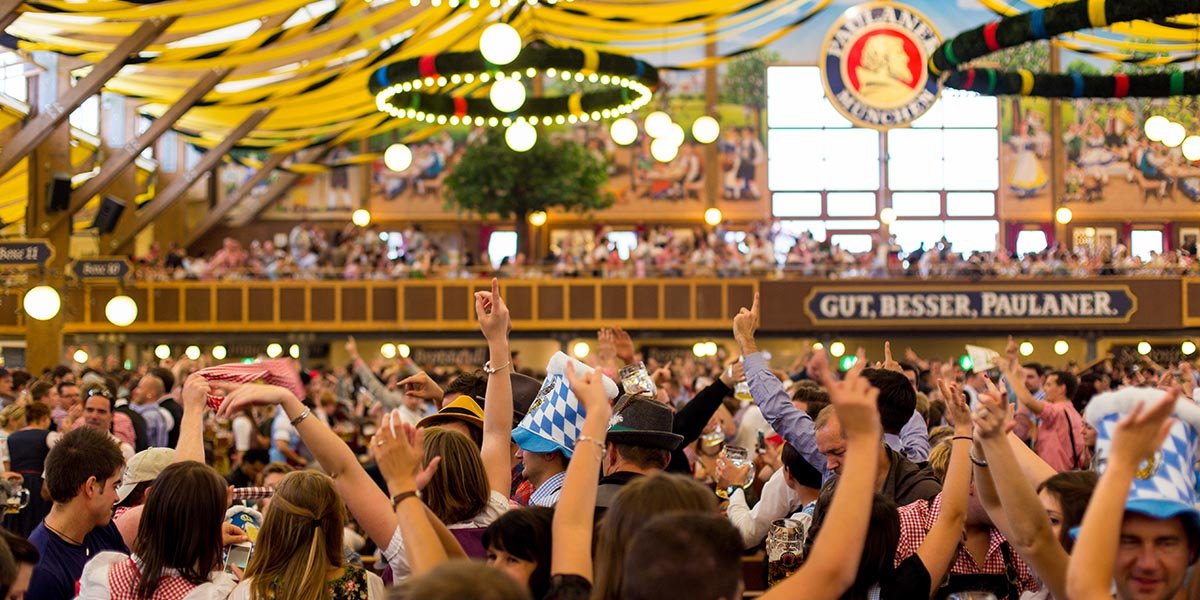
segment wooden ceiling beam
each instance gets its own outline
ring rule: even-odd
[[[0,152],[0,177],[8,172],[49,136],[52,131],[68,119],[69,115],[88,98],[99,92],[103,85],[122,68],[128,58],[151,44],[176,18],[153,18],[146,21],[107,56],[93,67],[88,75],[80,80],[51,105],[27,123]]]
[[[137,234],[153,222],[165,211],[186,194],[188,190],[203,174],[213,170],[221,159],[233,148],[235,144],[244,138],[269,116],[271,109],[260,109],[255,111],[245,120],[233,130],[227,134],[221,142],[206,151],[197,165],[173,181],[145,206],[137,212],[134,221],[124,221],[125,227],[118,226],[118,231],[113,234],[102,247],[111,252],[117,252],[129,245]]]

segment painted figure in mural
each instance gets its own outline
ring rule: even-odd
[[[1010,190],[1019,198],[1029,198],[1035,196],[1046,188],[1048,184],[1048,177],[1035,153],[1037,131],[1033,125],[1018,120],[1014,129],[1015,134],[1009,140],[1016,151],[1016,158],[1009,184]]]
[[[916,78],[909,65],[909,57],[904,48],[904,42],[901,38],[890,35],[874,35],[865,42],[860,65],[856,68],[855,73],[860,85],[859,93],[875,108],[895,108],[903,105],[911,100]]]

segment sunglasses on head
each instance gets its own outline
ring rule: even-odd
[[[111,400],[113,397],[111,393],[105,388],[102,387],[90,388],[86,393],[86,397],[90,398],[96,396],[101,396]]]

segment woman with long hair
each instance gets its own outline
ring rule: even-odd
[[[86,564],[80,582],[80,598],[84,600],[107,600],[115,598],[205,600],[226,598],[237,584],[233,576],[222,571],[222,524],[227,504],[227,491],[224,480],[212,468],[196,462],[186,461],[169,465],[155,481],[143,509],[142,520],[151,526],[140,527],[130,555],[117,552],[102,552]]]
[[[346,515],[342,501],[329,477],[313,471],[296,471],[285,476],[274,493],[271,506],[259,534],[243,580],[230,597],[239,600],[381,600],[385,597],[383,582],[379,577],[361,568],[343,564],[343,538]]]

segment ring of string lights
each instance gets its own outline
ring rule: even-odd
[[[1017,95],[1056,98],[1081,98],[1165,97],[1200,94],[1200,71],[1144,74],[1084,75],[1074,71],[1063,74],[1041,74],[1025,69],[1006,71],[988,68],[959,68],[963,64],[1008,48],[1089,28],[1102,28],[1113,24],[1139,20],[1159,21],[1168,17],[1197,13],[1197,0],[1077,0],[1004,18],[965,32],[945,41],[931,56],[929,64],[932,74],[945,74],[944,85],[951,88],[974,91],[986,95]]]
[[[658,84],[658,70],[644,61],[632,57],[578,48],[554,48],[539,44],[525,47],[514,61],[502,67],[490,63],[478,52],[445,53],[396,62],[376,70],[370,78],[369,89],[375,95],[377,109],[392,116],[442,125],[508,126],[521,120],[533,124],[571,124],[613,118],[634,112],[649,103]],[[564,96],[531,96],[516,111],[504,112],[496,108],[487,97],[473,97],[445,90],[449,87],[469,87],[510,79],[522,81],[539,75],[569,83],[585,84],[604,88],[591,91],[580,91]]]

